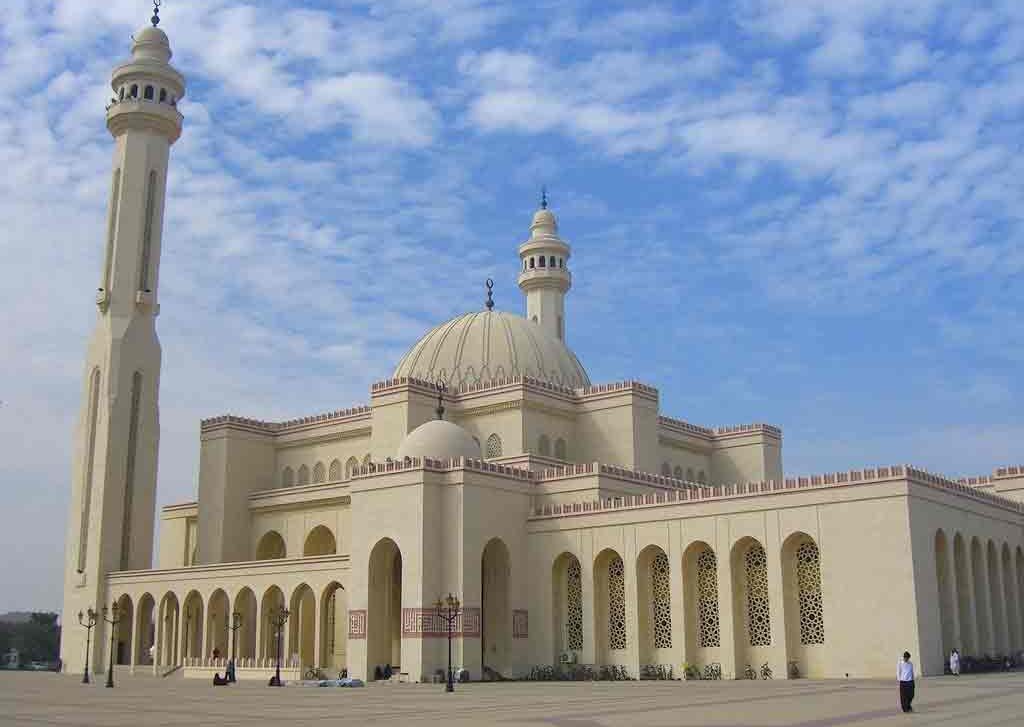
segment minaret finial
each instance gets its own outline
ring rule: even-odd
[[[162,0],[153,0],[154,13],[151,19],[151,22],[154,28],[158,27],[160,20],[159,13],[159,9],[162,3]]]
[[[490,311],[494,309],[493,293],[492,294],[494,283],[492,279],[488,278],[485,283],[487,291],[487,298],[485,304],[488,311]]]
[[[547,196],[546,185],[542,185],[541,196],[541,204],[540,202],[541,209],[548,209],[548,201]]]
[[[435,384],[437,392],[438,405],[435,411],[437,415],[438,420],[443,420],[444,416],[445,408],[443,404],[443,398],[446,387],[445,383],[439,378]]]

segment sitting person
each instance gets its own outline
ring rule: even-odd
[[[227,685],[228,681],[226,677],[223,676],[219,673],[215,673],[213,680],[213,685],[216,686]]]

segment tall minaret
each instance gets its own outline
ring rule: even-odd
[[[159,432],[158,403],[161,351],[154,322],[158,311],[158,279],[169,148],[180,136],[183,118],[176,105],[185,92],[185,78],[169,64],[171,53],[168,37],[158,26],[158,1],[151,23],[133,37],[132,58],[114,69],[111,82],[114,96],[106,113],[107,126],[115,141],[103,266],[95,303],[99,313],[87,351],[81,410],[74,441],[71,502],[67,535],[61,655],[67,669],[81,670],[85,631],[77,626],[77,612],[109,605],[104,577],[112,571],[151,568],[154,527]],[[93,665],[101,669],[106,642],[103,621],[94,634]]]
[[[527,318],[539,324],[544,331],[562,341],[566,338],[564,303],[565,296],[571,286],[571,276],[568,266],[571,250],[568,244],[558,236],[556,218],[548,208],[546,191],[542,191],[540,209],[535,213],[530,229],[530,238],[519,247],[522,268],[518,278],[518,285],[526,296]]]

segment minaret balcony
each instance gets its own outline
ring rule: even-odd
[[[150,131],[167,136],[172,143],[178,139],[182,130],[183,117],[176,107],[168,103],[134,97],[116,101],[107,108],[107,125],[112,135],[116,137],[129,130]]]
[[[566,292],[571,286],[571,274],[567,269],[549,268],[536,268],[519,273],[517,280],[518,285],[523,292],[534,289],[551,288]]]

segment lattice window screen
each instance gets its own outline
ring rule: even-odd
[[[717,564],[715,554],[707,548],[697,558],[697,577],[699,632],[699,643],[701,647],[720,647],[720,631],[717,574]]]
[[[670,570],[668,558],[664,553],[660,553],[652,561],[651,568],[652,618],[654,637],[654,647],[659,649],[672,647],[671,608]]]
[[[818,547],[812,542],[805,542],[798,547],[796,555],[797,561],[797,576],[799,603],[801,643],[806,645],[825,644],[820,569],[820,555]]]
[[[610,559],[608,566],[608,615],[609,649],[626,649],[626,618],[625,599],[624,566],[622,559],[616,555]]]
[[[502,456],[502,451],[503,451],[501,438],[496,434],[491,434],[488,438],[486,444],[486,458],[493,458]]]
[[[745,556],[747,587],[747,613],[749,642],[751,646],[771,646],[770,612],[765,550],[760,544],[755,544],[748,549]]]
[[[573,558],[567,569],[566,608],[566,645],[568,650],[578,651],[583,649],[582,591],[582,573],[579,561]]]

